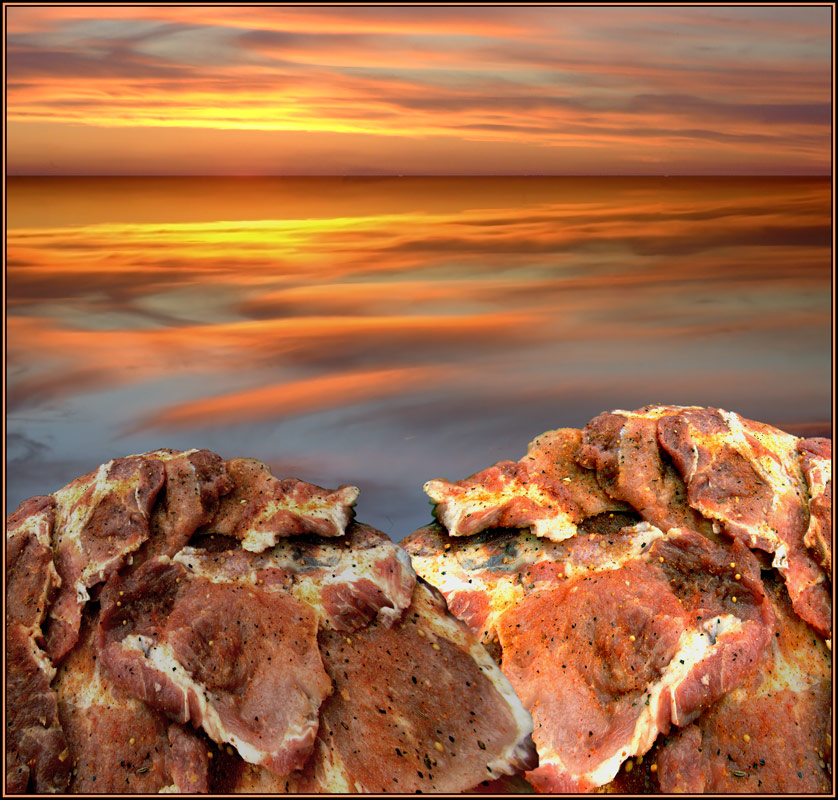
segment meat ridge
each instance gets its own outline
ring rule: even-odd
[[[56,664],[67,654],[77,641],[82,609],[90,596],[88,590],[103,581],[125,564],[128,558],[149,538],[151,512],[155,499],[165,481],[165,470],[161,462],[138,455],[112,460],[54,493],[55,507],[55,521],[52,544],[56,568],[61,580],[61,587],[50,610],[46,626],[46,650]]]
[[[55,517],[53,497],[48,495],[31,498],[23,502],[7,520],[6,553],[6,624],[21,624],[41,645],[44,641],[41,626],[52,598],[62,582],[54,566],[51,539]]]
[[[462,792],[486,779],[513,773],[535,763],[530,735],[531,721],[502,674],[465,626],[448,613],[441,595],[421,581],[415,585],[411,604],[402,619],[388,628],[381,619],[352,634],[322,628],[317,640],[336,689],[323,703],[315,753],[301,772],[280,779],[261,768],[244,767],[233,787],[228,782],[225,789],[245,792],[340,793],[371,792]]]
[[[115,685],[95,654],[93,643],[96,616],[85,613],[78,642],[59,669],[54,684],[58,700],[58,713],[68,737],[72,768],[72,778],[67,791],[74,794],[97,793],[111,794],[130,793],[156,793],[162,790],[191,793],[209,791],[207,745],[196,733],[168,720],[165,715],[128,694]]]
[[[6,624],[5,628],[6,700],[6,791],[11,793],[64,791],[69,781],[69,763],[66,737],[57,714],[57,699],[50,685],[55,673],[55,668],[43,648],[44,642],[42,627],[49,605],[61,582],[54,565],[50,543],[54,521],[54,499],[50,496],[40,496],[25,500],[7,520],[6,555]]]
[[[658,437],[662,446],[671,456],[686,484],[690,505],[705,516],[716,521],[726,535],[739,539],[752,548],[758,548],[773,554],[773,565],[784,578],[796,612],[822,635],[828,638],[831,628],[831,599],[824,572],[803,542],[809,526],[809,498],[798,450],[798,439],[777,429],[719,409],[686,408],[657,417]]]
[[[564,428],[546,432],[529,443],[526,454],[518,461],[501,461],[463,480],[454,482],[438,479],[425,482],[424,489],[434,504],[433,514],[452,536],[470,536],[488,529],[509,528],[529,528],[533,534],[556,542],[575,536],[586,520],[607,513],[632,513],[635,507],[652,523],[663,528],[689,526],[714,539],[713,527],[686,504],[683,484],[671,464],[661,457],[655,444],[654,421],[629,416],[635,412],[614,412],[598,417],[583,430]],[[619,465],[630,455],[632,469],[643,468],[646,474],[635,481]],[[632,428],[631,436],[621,445],[624,427]],[[663,502],[659,497],[662,491],[667,495]]]
[[[452,536],[468,536],[491,527],[529,527],[539,536],[560,540],[576,534],[576,523],[581,517],[581,511],[563,483],[538,472],[534,473],[525,462],[502,461],[463,480],[454,483],[439,479],[426,482],[423,489],[435,504],[434,514]]]
[[[632,412],[620,410],[601,414],[590,421],[583,430],[576,458],[581,466],[595,471],[598,482],[610,497],[628,504],[639,512],[644,519],[662,530],[678,527],[686,527],[701,533],[711,539],[717,539],[712,524],[688,504],[686,486],[670,458],[659,448],[658,437],[659,420],[675,412],[678,407],[668,406],[651,406]]]
[[[21,793],[31,790],[37,793],[52,793],[64,791],[69,781],[70,773],[69,754],[66,737],[58,717],[56,696],[50,685],[52,669],[24,626],[12,623],[5,629],[6,679],[6,792]]]
[[[96,638],[96,650],[116,686],[166,714],[177,723],[199,725],[213,741],[231,744],[247,762],[259,764],[280,775],[302,767],[312,750],[317,729],[319,705],[332,689],[317,648],[317,618],[310,608],[283,591],[268,591],[234,581],[212,580],[190,572],[184,565],[162,556],[149,561],[133,573],[113,579],[105,586]]]
[[[583,519],[614,511],[629,511],[630,507],[625,503],[614,499],[605,492],[597,478],[596,470],[582,467],[576,457],[583,440],[582,430],[572,428],[562,428],[546,432],[536,437],[529,443],[526,455],[520,460],[529,465],[531,471],[545,475],[552,479],[564,483],[573,501],[580,510]]]
[[[800,456],[800,463],[809,493],[809,524],[803,539],[804,544],[812,553],[815,559],[825,571],[831,583],[832,579],[832,445],[831,440],[824,438],[810,438],[797,441],[796,447]]]
[[[204,532],[233,536],[241,540],[244,550],[260,552],[275,545],[280,538],[305,533],[329,537],[342,537],[354,516],[353,508],[359,494],[357,487],[344,485],[333,491],[293,478],[278,479],[272,474],[269,466],[255,459],[237,458],[226,461],[226,472],[233,484],[232,490],[221,499],[216,513],[203,529]]]
[[[133,558],[133,566],[138,566],[145,561],[158,555],[172,556],[187,544],[197,529],[207,523],[217,513],[220,499],[232,490],[233,483],[220,456],[205,449],[195,449],[184,451],[169,449],[161,449],[143,454],[144,458],[161,462],[165,471],[165,481],[157,497],[150,522],[151,536]]]
[[[796,437],[777,431],[769,433],[767,427],[718,409],[686,409],[658,419],[658,432],[660,443],[673,459],[686,483],[690,504],[709,518],[719,520],[727,533],[740,538],[750,545],[773,553],[784,530],[798,528],[805,517],[802,488],[803,482],[797,457],[788,458],[795,451]]]

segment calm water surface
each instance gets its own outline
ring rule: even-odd
[[[264,459],[279,477],[296,476],[331,488],[347,482],[361,487],[357,516],[398,539],[432,518],[421,484],[432,477],[460,478],[503,458],[518,459],[535,436],[554,427],[581,426],[601,411],[656,402],[719,406],[797,433],[831,435],[831,185],[829,179],[473,179],[270,179],[9,179],[7,190],[7,510],[26,497],[52,491],[110,458],[162,447],[207,447],[227,458],[242,455]]]

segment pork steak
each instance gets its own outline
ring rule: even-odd
[[[726,535],[739,538],[749,546],[773,554],[773,565],[783,577],[795,611],[826,638],[831,634],[831,593],[827,585],[828,577],[804,542],[810,527],[810,497],[801,463],[800,440],[780,430],[720,409],[684,408],[660,415],[657,420],[658,439],[677,467],[686,484],[690,506],[718,524]],[[812,455],[804,447],[803,455]],[[815,515],[819,519],[816,500]],[[815,530],[810,536],[819,537]]]
[[[452,536],[468,536],[490,528],[507,527],[528,528],[536,536],[559,541],[575,535],[578,523],[587,517],[609,510],[625,510],[626,506],[607,495],[598,484],[593,473],[582,468],[574,458],[581,439],[581,432],[574,429],[561,429],[545,433],[529,444],[527,454],[518,461],[502,461],[463,480],[452,482],[440,478],[424,483],[424,490],[434,504],[434,514]]]
[[[828,648],[795,613],[779,576],[763,575],[766,592],[777,621],[776,630],[755,671],[688,726],[673,730],[669,736],[661,737],[646,757],[628,762],[608,790],[626,794],[650,793],[773,794],[828,794],[832,787],[832,658]]]
[[[323,667],[317,647],[317,617],[310,608],[282,589],[267,589],[224,578],[223,573],[209,577],[163,555],[149,561],[128,576],[110,581],[102,594],[96,649],[117,687],[170,716],[174,721],[200,726],[214,742],[230,742],[247,761],[263,765],[281,775],[302,767],[309,755],[316,735],[320,702],[331,692],[331,682]]]
[[[490,545],[482,562],[478,543],[457,559],[447,556],[444,547],[431,553],[426,530],[404,542],[420,575],[446,575],[440,590],[452,597],[451,606],[472,610],[464,616],[486,640],[497,638],[502,669],[533,718],[540,765],[525,776],[538,790],[552,792],[585,791],[610,783],[627,757],[645,754],[660,733],[690,723],[700,712],[741,682],[757,662],[772,633],[774,617],[763,593],[757,561],[741,543],[725,548],[687,529],[673,529],[665,533],[644,522],[612,533],[587,534],[559,543],[544,543],[529,534],[501,531],[502,557]]]
[[[111,794],[171,792],[196,793],[208,791],[209,762],[206,742],[189,728],[169,720],[166,715],[121,690],[96,655],[93,642],[96,614],[84,613],[79,640],[59,669],[53,685],[58,699],[58,713],[68,740],[72,772],[68,792],[84,794],[96,793]]]
[[[241,540],[243,549],[259,552],[275,544],[279,538],[302,533],[312,533],[328,537],[343,536],[354,515],[353,508],[359,494],[357,487],[344,485],[333,491],[293,478],[280,479],[275,477],[267,465],[255,459],[237,458],[226,461],[226,472],[232,483],[232,491],[222,499],[215,514],[206,527],[207,531],[236,537]]]
[[[825,719],[832,719],[825,675],[831,635],[831,443],[822,439],[801,440],[769,426],[717,409],[660,405],[601,413],[580,432],[562,428],[533,439],[522,462],[501,462],[456,484],[434,481],[426,485],[438,521],[403,540],[419,575],[441,589],[452,612],[469,625],[499,663],[533,717],[540,765],[525,776],[538,791],[824,791],[831,777],[825,769]],[[742,743],[756,738],[748,729],[766,731],[771,715],[783,715],[796,729],[780,743],[778,731],[762,737],[765,752],[779,754],[788,770],[743,767]],[[545,503],[535,509],[530,485],[523,480],[497,483],[502,475],[523,475],[539,484],[556,479],[568,487],[558,516],[561,536],[544,535]],[[729,731],[724,765],[714,763],[708,748],[723,738],[713,731],[720,726]]]
[[[402,619],[389,627],[382,619],[351,635],[324,628],[319,637],[320,652],[336,689],[324,702],[314,755],[301,772],[281,779],[262,768],[246,765],[224,771],[215,791],[257,793],[372,793],[463,792],[486,780],[513,774],[536,763],[531,737],[532,722],[515,695],[509,683],[467,627],[448,612],[441,594],[420,580],[413,589],[411,602]]]
[[[61,582],[54,565],[51,540],[55,517],[52,496],[39,496],[23,502],[7,521],[6,560],[6,615],[5,638],[6,690],[6,791],[21,793],[29,788],[38,793],[62,791],[68,785],[70,766],[66,738],[58,717],[56,696],[50,685],[56,671],[44,648],[42,624]]]

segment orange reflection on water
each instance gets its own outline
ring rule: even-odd
[[[829,327],[829,182],[821,179],[354,179],[11,179],[9,186],[8,274],[10,400],[19,408],[131,384],[141,390],[151,382],[212,375],[214,386],[196,382],[194,396],[167,410],[150,392],[146,419],[185,425],[234,424],[272,414],[284,417],[347,404],[360,384],[365,401],[399,392],[372,377],[407,368],[402,394],[416,390],[410,375],[425,376],[511,370],[517,382],[534,379],[563,382],[608,366],[624,371],[648,348],[689,370],[712,370],[698,344],[703,337],[728,337],[717,357],[719,371],[755,347],[757,362],[770,361],[778,332],[803,355],[799,366],[827,363],[828,349],[811,349]],[[290,399],[278,401],[284,386]]]
[[[463,477],[501,458],[519,458],[531,438],[550,428],[581,425],[606,408],[635,408],[650,402],[719,406],[755,419],[822,433],[831,427],[831,216],[829,180],[781,179],[10,179],[8,188],[7,273],[7,429],[10,503],[57,488],[114,456],[164,447],[207,447],[227,457],[249,455],[321,485],[352,483],[362,488],[359,517],[399,537],[428,520],[420,485],[431,476]]]
[[[24,303],[30,294],[82,296],[97,288],[139,295],[200,283],[264,292],[369,279],[378,274],[402,280],[420,270],[445,270],[433,276],[434,286],[451,277],[496,276],[499,269],[510,268],[513,283],[529,270],[553,270],[562,279],[591,274],[591,262],[614,278],[631,273],[639,279],[661,265],[655,259],[637,267],[637,254],[679,258],[677,272],[694,271],[693,256],[703,259],[701,270],[731,271],[714,250],[735,247],[737,264],[768,247],[792,247],[802,259],[795,276],[806,280],[810,269],[821,276],[822,260],[810,258],[831,240],[825,180],[676,180],[642,179],[364,180],[190,179],[18,180],[10,181],[7,248],[12,304]],[[620,254],[612,265],[590,256],[598,250]],[[771,261],[758,257],[773,272]]]
[[[392,396],[414,391],[419,387],[434,387],[452,376],[454,370],[431,367],[406,367],[349,372],[293,381],[242,391],[235,391],[173,406],[140,422],[134,429],[139,430],[146,428],[180,429],[184,426],[222,425],[234,420],[260,421],[273,418],[315,413],[339,405],[345,407],[371,401],[379,401]]]

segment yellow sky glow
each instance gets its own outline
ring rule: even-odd
[[[645,171],[678,173],[827,174],[830,168],[831,84],[830,9],[738,8],[611,8],[607,14],[594,7],[471,8],[365,7],[306,8],[106,7],[21,7],[8,9],[7,70],[8,165],[10,174],[395,174],[636,173]]]

